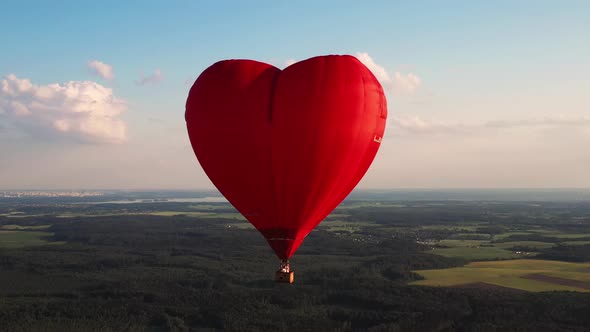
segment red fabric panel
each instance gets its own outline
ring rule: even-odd
[[[186,108],[187,127],[192,146],[203,169],[217,188],[265,237],[280,259],[290,258],[303,240],[353,189],[368,169],[380,145],[386,121],[386,102],[381,85],[370,71],[353,56],[320,56],[296,63],[282,71],[270,65],[250,60],[229,60],[216,63],[203,72],[190,90]]]

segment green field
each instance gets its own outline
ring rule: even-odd
[[[450,287],[482,283],[536,292],[541,291],[564,290],[590,292],[590,263],[573,263],[554,261],[522,259],[513,260],[482,262],[473,262],[463,267],[446,269],[414,271],[426,279],[411,283],[415,285]]]
[[[467,240],[445,239],[434,244],[437,246],[432,249],[432,253],[446,257],[461,258],[471,261],[520,258],[533,256],[536,253],[516,253],[508,249],[517,246],[528,246],[536,248],[545,248],[553,245],[549,243],[529,241],[498,243],[493,244],[486,240]]]
[[[509,237],[513,235],[529,235],[534,233],[535,232],[516,231],[510,231],[512,232],[507,232],[500,234],[495,235],[493,238],[493,240],[498,240],[503,239]]]
[[[590,237],[590,234],[585,234],[581,233],[579,234],[575,234],[555,233],[547,233],[546,236],[551,236],[559,238],[575,240],[577,238],[585,238]]]
[[[445,239],[438,242],[439,246],[450,247],[478,247],[482,245],[482,244],[486,244],[490,241],[480,240],[463,240],[449,239]]]
[[[225,224],[226,229],[227,228],[246,229],[254,229],[254,226],[248,222],[243,221],[245,222],[241,222],[231,223]]]
[[[4,214],[0,215],[8,218],[22,218],[37,217],[41,217],[46,215],[40,214],[33,214],[15,213],[10,213],[8,214]]]
[[[468,231],[475,231],[484,223],[478,223],[474,222],[467,225],[465,225],[461,224],[449,226],[450,225],[426,225],[420,226],[421,229],[430,230],[454,230],[461,231],[459,230]]]
[[[49,232],[31,231],[7,230],[0,230],[0,248],[19,248],[31,246],[36,246],[50,244],[62,244],[62,242],[50,242],[45,239],[54,234]]]
[[[479,225],[428,225],[419,227],[425,231],[447,231],[451,233],[441,240],[430,241],[421,239],[421,243],[431,245],[432,253],[448,257],[465,259],[469,261],[513,259],[522,258],[529,258],[546,249],[553,247],[559,244],[572,246],[590,244],[585,238],[590,237],[587,233],[574,233],[560,232],[553,229],[544,229],[538,226],[533,226],[529,229],[504,227],[505,232],[497,234],[482,233]],[[539,235],[561,239],[558,243],[528,240],[504,242],[498,242],[514,235],[518,236]],[[511,249],[515,247],[528,247],[527,252],[520,249]]]
[[[510,251],[495,247],[480,247],[458,246],[457,247],[447,248],[434,248],[431,253],[447,257],[462,258],[472,261],[482,260],[505,259],[519,258],[523,256]],[[453,240],[444,240],[448,242]],[[464,241],[468,243],[473,241]]]
[[[546,242],[534,241],[517,241],[515,242],[507,242],[495,243],[494,246],[499,248],[506,249],[507,249],[518,246],[534,248],[539,249],[549,248],[554,246],[556,244]]]
[[[12,225],[4,225],[0,226],[0,230],[10,230],[14,231],[21,230],[43,230],[47,229],[52,226],[50,225],[44,225],[30,226],[14,225],[10,224]]]
[[[571,245],[569,246],[576,245],[583,245],[590,244],[590,241],[566,241],[561,244],[567,245]]]
[[[206,214],[199,216],[202,218],[213,218],[230,219],[234,219],[246,221],[246,219],[242,214],[238,213],[212,213],[210,214]]]

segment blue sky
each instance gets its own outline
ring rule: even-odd
[[[387,73],[380,78],[388,93],[390,112],[387,137],[374,165],[361,185],[366,188],[491,187],[590,187],[590,100],[590,3],[586,1],[369,1],[264,1],[113,1],[91,2],[69,1],[22,1],[3,4],[0,18],[3,34],[0,43],[0,78],[15,89],[0,94],[0,188],[211,188],[192,154],[184,127],[184,104],[190,85],[208,65],[225,58],[250,58],[284,67],[289,62],[323,54],[354,54],[371,62],[370,69]],[[95,107],[71,96],[81,91],[103,101]],[[35,104],[39,91],[51,91],[51,100]],[[87,107],[88,116],[82,119],[73,116],[75,107]],[[94,60],[111,69],[106,75],[89,64]],[[98,117],[106,114],[113,119],[105,122]]]

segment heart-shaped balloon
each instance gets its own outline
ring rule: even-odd
[[[285,260],[292,256],[303,240],[352,190],[365,174],[379,148],[384,131],[387,113],[386,100],[381,85],[372,73],[355,57],[330,55],[311,58],[291,65],[282,70],[268,64],[250,60],[226,60],[215,63],[202,73],[191,88],[187,101],[185,114],[190,141],[200,164],[211,181],[236,209],[262,233],[279,258]]]

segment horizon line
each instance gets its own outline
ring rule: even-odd
[[[489,190],[504,190],[508,191],[519,190],[529,190],[537,191],[546,190],[563,191],[590,190],[590,187],[395,187],[391,188],[355,188],[351,193],[358,191],[449,191],[464,190],[468,191],[473,190],[480,190],[484,191]],[[0,192],[6,192],[21,191],[25,192],[30,191],[63,191],[61,192],[73,191],[118,192],[150,192],[159,191],[164,192],[168,191],[187,192],[214,192],[221,193],[215,188],[117,188],[55,188],[10,188],[6,189],[0,188]]]

